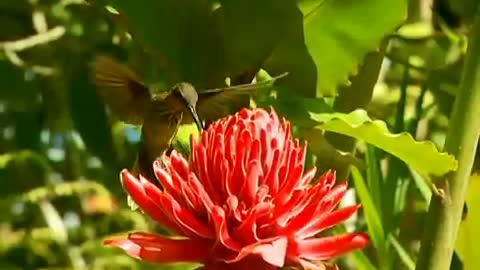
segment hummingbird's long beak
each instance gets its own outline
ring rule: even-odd
[[[204,127],[203,122],[201,120],[196,110],[195,106],[189,105],[188,104],[188,109],[189,109],[198,128],[200,132],[201,131],[205,128]]]

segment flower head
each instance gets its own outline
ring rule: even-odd
[[[313,184],[315,168],[303,173],[307,146],[300,146],[298,140],[293,140],[289,121],[280,121],[274,110],[270,113],[262,109],[244,109],[234,115],[224,118],[210,125],[207,130],[202,132],[200,140],[192,139],[192,150],[189,162],[175,151],[154,163],[154,172],[163,189],[141,176],[137,177],[125,169],[120,173],[126,190],[144,212],[161,224],[183,238],[174,238],[148,233],[132,233],[126,237],[107,240],[105,244],[120,247],[131,256],[150,262],[199,262],[207,270],[220,269],[232,270],[279,269],[285,266],[313,269],[326,269],[323,261],[363,247],[368,244],[368,237],[362,233],[318,237],[317,234],[345,221],[359,209],[358,205],[336,209],[347,189],[346,182],[335,186],[335,174],[329,171]]]

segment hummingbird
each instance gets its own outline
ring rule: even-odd
[[[121,120],[127,123],[142,126],[142,141],[134,169],[138,173],[151,177],[153,176],[152,162],[172,149],[172,144],[180,125],[194,122],[200,131],[205,127],[202,119],[213,120],[222,116],[228,111],[228,101],[234,101],[238,97],[242,97],[253,94],[256,90],[270,86],[278,79],[287,75],[287,72],[269,80],[253,84],[246,84],[235,86],[197,91],[192,84],[185,82],[176,83],[169,91],[161,91],[158,86],[142,83],[139,77],[129,67],[106,55],[98,55],[94,61],[95,83],[97,87],[97,92],[112,112]]]

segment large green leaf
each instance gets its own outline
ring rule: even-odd
[[[280,41],[289,32],[289,26],[295,23],[297,9],[294,0],[276,1],[278,0],[249,0],[237,1],[226,0],[220,1],[222,6],[218,11],[219,18],[221,18],[219,22],[222,27],[222,34],[225,53],[225,59],[228,64],[228,68],[232,75],[238,74],[253,67],[258,70],[263,62],[267,59]]]
[[[461,224],[457,241],[456,248],[460,256],[464,263],[464,269],[480,269],[480,260],[477,259],[480,257],[480,249],[476,247],[480,239],[480,174],[474,174],[471,178],[470,182],[471,182],[466,200],[468,204],[469,209],[467,217]]]
[[[145,1],[140,5],[128,0],[118,0],[111,3],[126,17],[126,22],[136,41],[140,42],[155,58],[163,71],[173,72],[173,80],[186,80],[192,82],[200,88],[219,86],[226,75],[235,75],[252,70],[254,75],[268,57],[286,31],[295,11],[295,4],[294,0],[284,1],[267,0],[260,2],[251,0],[245,1],[220,1],[221,6],[215,10],[208,1],[189,0],[185,1],[176,1],[172,0],[160,1],[151,0]]]
[[[457,169],[457,162],[454,157],[446,153],[440,153],[432,142],[417,142],[409,133],[391,134],[384,121],[370,119],[364,110],[357,110],[349,114],[337,113],[310,113],[310,118],[318,123],[314,128],[331,131],[353,137],[362,140],[388,152],[402,160],[420,173],[425,176],[440,176]]]
[[[367,52],[377,49],[382,38],[393,31],[402,21],[406,16],[407,0],[381,0],[377,1],[367,0],[301,0],[299,5],[305,17],[304,26],[306,45],[316,64],[318,73],[317,90],[321,95],[329,96],[337,94],[335,90],[338,85],[347,82],[349,75],[353,74]]]
[[[140,4],[135,1],[125,0],[112,1],[113,6],[119,10],[136,42],[139,42],[155,61],[155,68],[162,72],[167,72],[169,75],[168,80],[170,84],[179,81],[190,81],[200,88],[215,86],[222,82],[224,75],[223,61],[222,57],[223,51],[218,25],[214,20],[213,11],[208,1],[189,0],[185,1],[165,0],[160,1],[154,0],[144,1]]]
[[[279,90],[279,95],[284,95],[289,97],[293,94],[308,98],[314,98],[316,95],[316,91],[317,69],[313,60],[304,42],[303,19],[303,15],[296,6],[289,15],[290,22],[287,26],[285,35],[279,41],[275,49],[272,51],[270,56],[262,66],[272,74],[277,74],[285,72],[289,72],[289,76],[284,80],[279,81],[277,85]]]

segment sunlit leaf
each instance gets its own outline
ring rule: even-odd
[[[383,0],[379,1],[359,0],[319,0],[315,1],[309,0],[304,0],[299,3],[305,17],[304,26],[306,45],[316,64],[318,73],[317,90],[319,94],[327,96],[335,95],[337,86],[346,82],[349,75],[353,74],[365,55],[370,51],[377,49],[382,38],[393,31],[406,17],[407,0]]]
[[[331,131],[350,136],[367,142],[394,155],[412,167],[420,173],[425,176],[433,175],[440,176],[457,168],[457,163],[454,157],[446,153],[442,153],[438,151],[433,143],[428,141],[422,142],[415,141],[409,133],[392,134],[383,121],[370,119],[364,110],[357,110],[349,114],[337,113],[310,113],[311,119],[320,123],[315,128]]]
[[[174,148],[185,156],[188,157],[190,154],[190,144],[191,136],[198,136],[199,132],[197,127],[193,122],[192,124],[188,124],[180,126],[175,139],[173,143]]]
[[[466,200],[469,208],[469,214],[460,226],[459,235],[457,240],[456,247],[464,264],[464,269],[480,269],[480,262],[478,259],[480,256],[480,251],[477,247],[480,240],[480,174],[476,174],[471,177],[470,183],[471,182]]]

